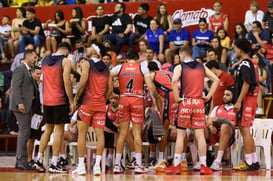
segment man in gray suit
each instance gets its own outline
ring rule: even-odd
[[[14,70],[12,78],[11,93],[10,105],[10,109],[15,115],[18,122],[19,130],[17,141],[16,164],[16,169],[28,170],[32,169],[27,163],[27,156],[28,158],[27,149],[27,140],[29,139],[31,131],[32,106],[32,102],[35,95],[36,90],[35,89],[33,80],[30,73],[31,66],[35,65],[37,60],[37,56],[34,50],[25,50],[24,55],[24,59],[21,64]]]

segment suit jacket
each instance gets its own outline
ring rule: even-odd
[[[23,63],[17,67],[14,71],[12,76],[11,89],[10,104],[9,109],[12,111],[19,111],[18,108],[18,104],[23,104],[25,108],[25,113],[30,113],[32,109],[32,105],[34,93],[34,82],[29,71],[24,63]]]

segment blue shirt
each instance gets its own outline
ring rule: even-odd
[[[270,36],[268,32],[268,31],[263,29],[261,33],[260,32],[259,36],[262,41],[266,41],[269,42],[270,40]],[[247,39],[251,41],[252,41],[252,43],[256,45],[257,48],[261,48],[261,47],[258,43],[254,35],[253,36],[253,32],[252,30],[250,31],[249,32],[247,36]]]
[[[196,43],[199,40],[204,40],[208,42],[209,42],[213,39],[214,35],[212,31],[210,30],[204,31],[206,32],[202,32],[199,30],[195,30],[192,36],[193,39],[194,37]],[[197,46],[201,48],[209,48],[209,46],[204,44],[198,44]]]
[[[184,44],[184,41],[190,41],[190,35],[189,31],[183,28],[182,28],[180,32],[175,31],[177,30],[172,30],[169,34],[169,41],[174,43],[175,46],[180,46]]]
[[[155,35],[153,32],[150,28],[146,31],[145,35],[146,33],[148,43],[150,48],[152,48],[156,54],[159,54],[159,37],[160,35],[164,36],[164,32],[161,28],[157,28],[159,29],[155,32]],[[166,47],[165,48],[165,44],[164,43],[163,51],[164,51]]]

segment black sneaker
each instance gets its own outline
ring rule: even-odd
[[[156,159],[154,158],[150,158],[148,162],[148,166],[149,168],[153,168],[156,164]]]
[[[36,166],[34,160],[32,160],[27,163],[28,165],[29,166],[33,168],[34,169],[36,169]]]
[[[136,163],[136,159],[134,156],[133,158],[128,164],[127,162],[126,168],[133,169],[135,168]]]
[[[52,164],[51,164],[48,170],[50,173],[67,173],[68,172],[67,169],[66,169],[61,166],[57,164],[57,166],[55,166]]]
[[[61,157],[60,158],[58,162],[59,165],[63,167],[67,166],[69,163],[68,164],[68,159],[67,158],[65,159]]]
[[[255,162],[257,163],[252,163],[250,167],[251,167],[251,170],[259,170],[260,168],[259,162]]]
[[[44,166],[43,167],[43,163],[41,163],[38,159],[34,164],[35,167],[38,172],[45,172],[46,170]]]

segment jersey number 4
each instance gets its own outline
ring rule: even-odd
[[[127,88],[129,92],[131,92],[133,88],[134,79],[130,79],[127,85],[126,86],[126,90]]]

